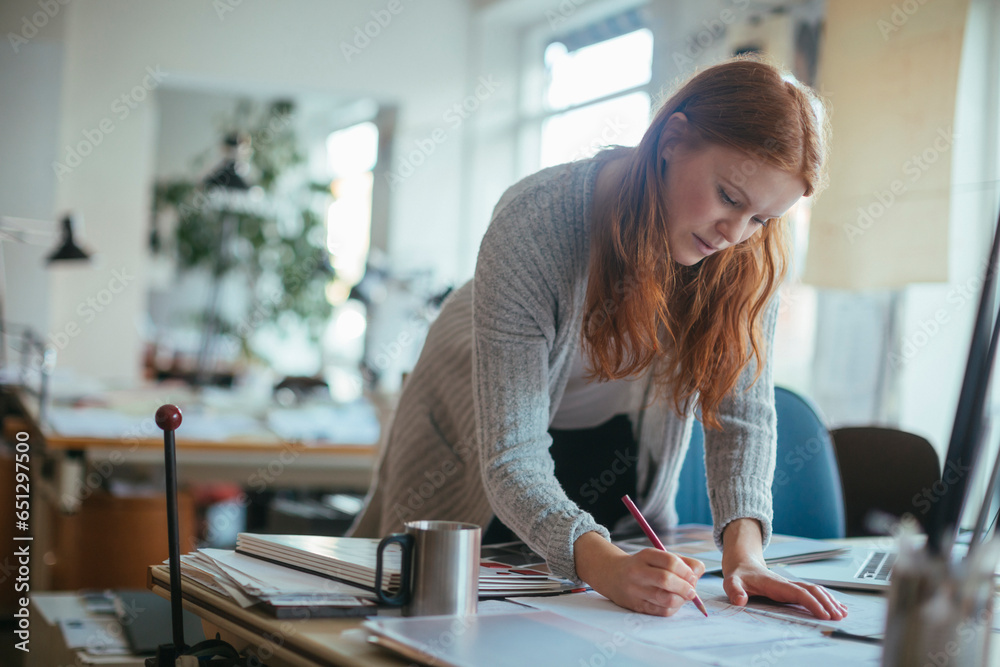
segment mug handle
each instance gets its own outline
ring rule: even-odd
[[[410,587],[412,554],[414,539],[412,535],[404,533],[396,533],[383,538],[378,545],[376,561],[375,586],[375,592],[380,602],[391,605],[398,606],[404,605],[409,603],[411,595]],[[383,553],[386,547],[393,543],[398,543],[402,549],[401,568],[401,579],[399,591],[393,596],[386,595],[381,586],[383,575]]]

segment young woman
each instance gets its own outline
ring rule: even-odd
[[[706,465],[716,542],[722,550],[725,588],[733,604],[745,604],[750,594],[801,604],[821,619],[842,619],[847,609],[821,587],[789,582],[767,570],[761,553],[771,534],[771,486],[775,461],[775,407],[769,355],[787,250],[785,212],[822,185],[825,135],[812,95],[771,66],[753,60],[735,60],[706,69],[687,82],[660,109],[637,148],[612,148],[591,159],[548,168],[515,184],[500,198],[480,248],[474,278],[448,298],[405,385],[379,462],[377,478],[353,534],[372,537],[401,530],[405,521],[422,518],[475,522],[497,537],[508,527],[544,558],[555,575],[585,582],[617,604],[640,612],[669,616],[691,597],[704,568],[698,561],[651,549],[629,556],[609,542],[609,529],[625,527],[631,520],[620,498],[630,492],[657,531],[676,523],[673,498],[697,407],[705,424]]]

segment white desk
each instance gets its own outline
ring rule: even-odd
[[[30,651],[24,655],[24,667],[41,667],[68,666],[86,667],[102,665],[112,665],[116,667],[144,667],[144,658],[132,655],[101,655],[82,649],[67,648],[59,621],[98,620],[106,623],[108,635],[121,636],[121,626],[113,616],[92,614],[87,610],[77,593],[32,593],[31,598],[31,626]],[[102,637],[94,636],[95,643],[102,641]]]
[[[346,665],[350,667],[365,665],[386,666],[408,664],[400,658],[365,644],[358,619],[277,620],[255,611],[243,609],[232,602],[193,582],[183,581],[182,586],[184,607],[204,619],[207,624],[205,633],[220,631],[225,639],[241,650],[249,650],[260,656],[267,654],[274,655],[274,665],[293,665],[297,667],[316,667],[322,665]],[[152,566],[149,570],[148,587],[167,599],[170,594],[169,574],[165,566]],[[992,641],[993,665],[1000,665],[1000,642]],[[848,544],[858,544],[864,540],[844,540]],[[751,664],[771,664],[764,661]]]

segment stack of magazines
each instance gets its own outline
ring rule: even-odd
[[[232,600],[244,609],[252,607],[279,618],[358,616],[374,613],[376,606],[372,592],[351,585],[295,570],[228,550],[214,549],[202,549],[181,556],[181,576]]]
[[[368,591],[375,590],[376,555],[379,539],[295,535],[279,535],[240,533],[237,538],[236,552],[312,574],[357,586]],[[481,559],[480,564],[479,587],[480,598],[551,594],[563,593],[578,589],[578,585],[568,580],[557,578],[538,566],[528,567],[506,562],[496,557]],[[398,549],[390,548],[384,552],[382,589],[390,594],[400,586],[401,556]]]

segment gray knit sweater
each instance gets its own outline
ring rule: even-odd
[[[467,521],[486,526],[495,514],[547,561],[554,574],[578,581],[573,556],[574,540],[589,530],[608,536],[608,531],[568,498],[555,476],[547,429],[559,405],[580,340],[589,262],[589,218],[598,161],[586,160],[546,169],[515,184],[500,199],[481,245],[474,278],[450,296],[430,330],[416,367],[407,381],[383,445],[373,486],[352,535],[377,536],[401,530],[405,521],[422,518]],[[760,520],[766,544],[770,537],[772,513],[770,489],[775,465],[776,424],[770,363],[751,387],[755,366],[751,362],[720,407],[721,431],[706,430],[706,471],[717,544],[727,523],[744,516]],[[663,401],[654,401],[650,372],[646,406],[630,415],[639,445],[637,503],[656,530],[676,524],[674,504],[678,476],[693,426],[693,412],[680,417]],[[776,298],[766,311],[764,328],[769,350],[777,311]]]

